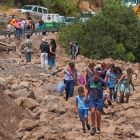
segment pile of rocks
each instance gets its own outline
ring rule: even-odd
[[[87,140],[91,140],[95,139],[100,140],[107,140],[136,139],[140,139],[140,133],[139,129],[140,125],[140,105],[139,101],[140,97],[139,92],[140,88],[139,84],[140,78],[139,74],[140,70],[140,63],[133,64],[119,60],[115,61],[110,58],[103,60],[94,60],[94,61],[98,67],[102,62],[109,63],[113,63],[120,67],[124,70],[129,67],[133,69],[133,71],[138,75],[133,75],[133,79],[135,86],[135,91],[131,92],[130,102],[127,104],[118,105],[117,103],[113,103],[113,105],[109,107],[104,109],[107,115],[102,115],[102,122],[101,126],[102,134],[100,135],[91,136],[89,131],[85,134],[82,133],[82,128],[81,123],[79,120],[78,114],[75,113],[75,97],[77,94],[77,90],[79,86],[84,86],[78,83],[74,90],[74,97],[68,99],[68,101],[65,101],[65,94],[60,96],[57,92],[55,88],[58,82],[62,80],[62,72],[68,65],[71,61],[65,53],[63,49],[59,48],[58,47],[56,63],[56,67],[50,70],[46,68],[42,68],[40,65],[40,59],[37,55],[33,58],[31,63],[26,64],[25,59],[21,58],[17,58],[10,60],[4,60],[4,59],[0,61],[1,68],[0,79],[0,83],[6,86],[5,94],[9,96],[16,104],[22,108],[32,116],[31,118],[27,118],[20,121],[14,134],[16,138],[24,140]],[[85,56],[80,55],[75,62],[76,67],[78,71],[78,78],[82,75],[88,64],[91,60],[84,57]],[[89,119],[91,115],[89,111]],[[91,124],[90,118],[89,123]]]

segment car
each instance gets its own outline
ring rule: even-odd
[[[82,22],[84,22],[88,20],[90,18],[88,17],[81,17],[80,20]]]
[[[67,26],[73,22],[75,21],[75,17],[67,17],[65,20],[65,26]]]
[[[16,12],[14,11],[19,12],[21,13],[24,14],[30,13],[31,15],[42,16],[44,14],[48,14],[48,9],[44,7],[32,5],[24,5],[21,9],[17,9],[13,11]]]
[[[65,21],[65,17],[64,16],[60,16],[60,18],[61,18],[64,23]]]

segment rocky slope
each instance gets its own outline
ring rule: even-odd
[[[62,78],[62,72],[68,65],[71,61],[65,53],[64,49],[58,47],[57,52],[56,67],[50,70],[46,68],[42,68],[40,65],[39,51],[38,48],[41,41],[41,37],[36,36],[32,36],[33,43],[33,47],[32,62],[27,64],[25,60],[23,51],[20,49],[21,41],[16,40],[10,40],[11,44],[16,47],[16,53],[14,49],[9,51],[5,50],[0,52],[2,53],[0,61],[0,84],[5,86],[4,95],[0,97],[1,101],[10,100],[11,104],[5,107],[2,102],[0,102],[2,113],[1,118],[3,125],[8,124],[6,120],[12,120],[8,118],[13,115],[14,108],[15,102],[18,106],[17,107],[20,115],[25,112],[25,116],[31,115],[31,117],[23,118],[17,115],[17,118],[15,122],[14,129],[10,131],[13,127],[7,125],[7,128],[3,128],[8,131],[0,137],[5,140],[6,135],[10,137],[14,140],[15,138],[25,140],[88,140],[94,140],[92,139],[101,140],[125,140],[140,139],[140,102],[139,104],[140,97],[139,92],[140,88],[139,84],[140,80],[139,71],[140,73],[140,63],[133,64],[119,60],[115,61],[110,58],[103,60],[94,60],[94,61],[98,67],[103,61],[107,63],[113,63],[120,67],[124,70],[129,67],[133,69],[137,75],[137,77],[133,74],[133,78],[136,90],[133,92],[131,92],[130,102],[126,104],[119,105],[115,103],[110,107],[104,109],[107,115],[102,115],[102,127],[101,125],[102,134],[100,135],[91,136],[89,130],[86,134],[82,134],[81,123],[79,120],[78,114],[75,113],[75,97],[77,94],[77,90],[79,86],[83,86],[78,83],[78,86],[75,86],[74,93],[74,97],[70,98],[66,103],[65,98],[65,93],[62,97],[57,93],[55,88],[58,83]],[[86,58],[83,56],[78,56],[77,60],[75,61],[76,67],[78,70],[78,77],[82,75],[87,65],[91,60]],[[55,34],[51,34],[45,37],[49,38],[55,37]],[[89,114],[89,122],[91,125],[90,116],[90,111]],[[0,41],[6,42],[6,39]],[[3,99],[2,97],[6,97]]]

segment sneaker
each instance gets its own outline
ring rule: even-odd
[[[83,129],[83,133],[86,133],[86,129]]]
[[[99,134],[101,134],[101,130],[99,129],[97,129],[96,133]]]
[[[91,135],[95,135],[96,131],[96,128],[92,128],[91,133]]]
[[[89,124],[87,124],[87,129],[90,130],[91,129]]]

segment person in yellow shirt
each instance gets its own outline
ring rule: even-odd
[[[10,33],[11,31],[11,38],[14,38],[15,36],[15,22],[16,20],[13,14],[12,17],[10,24],[11,26]]]

